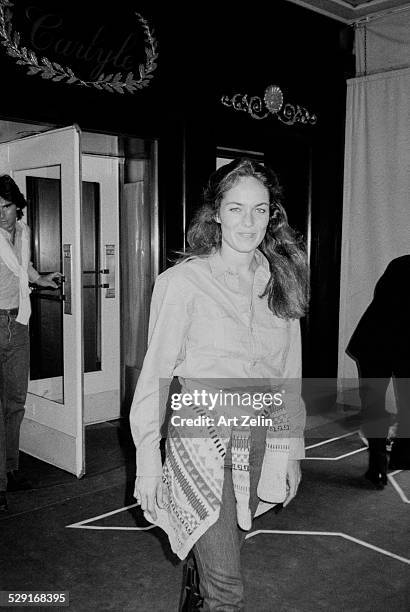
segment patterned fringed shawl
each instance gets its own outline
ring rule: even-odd
[[[145,517],[151,522],[162,528],[168,535],[172,550],[183,560],[194,544],[218,518],[222,495],[224,472],[224,459],[230,434],[232,433],[232,472],[237,508],[237,517],[239,526],[248,531],[251,527],[251,515],[249,507],[249,466],[250,432],[249,426],[234,427],[231,432],[229,428],[195,427],[196,437],[190,437],[179,428],[170,425],[166,445],[166,457],[163,469],[163,481],[165,485],[167,501],[164,508],[156,507],[157,517],[156,521],[146,512]],[[289,452],[289,439],[282,436],[284,431],[289,432],[288,418],[284,409],[277,409],[270,416],[273,422],[267,429],[264,458],[257,491],[260,501],[256,514],[256,517],[286,499],[286,477]]]

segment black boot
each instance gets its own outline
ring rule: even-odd
[[[387,463],[386,438],[368,438],[369,446],[369,462],[368,469],[365,475],[365,477],[375,485],[377,489],[383,489],[386,484],[387,486]]]
[[[183,573],[183,582],[178,611],[181,612],[192,612],[201,608],[202,608],[203,599],[200,594],[198,570],[196,564],[193,554],[190,554],[184,564]]]

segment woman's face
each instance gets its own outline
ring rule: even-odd
[[[215,220],[221,225],[222,237],[222,245],[227,245],[237,252],[246,253],[254,251],[263,240],[269,220],[269,193],[266,187],[257,179],[253,177],[241,177],[233,187],[226,191],[222,199],[219,212]]]

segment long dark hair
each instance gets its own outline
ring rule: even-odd
[[[282,191],[276,175],[273,170],[252,159],[246,158],[239,158],[223,166],[211,174],[203,195],[203,202],[190,224],[187,235],[189,247],[181,257],[180,261],[193,257],[205,257],[221,249],[222,235],[220,225],[215,219],[219,211],[224,194],[243,177],[252,177],[260,181],[269,191],[270,216],[265,236],[258,248],[268,259],[271,276],[260,298],[268,296],[268,304],[271,311],[278,316],[286,319],[302,317],[306,312],[308,303],[308,265],[303,240],[288,224],[287,216],[282,204]]]

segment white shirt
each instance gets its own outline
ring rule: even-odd
[[[270,275],[268,262],[261,252],[256,251],[257,262],[251,298],[240,293],[238,276],[226,265],[219,253],[203,258],[194,258],[170,268],[158,277],[153,292],[150,315],[148,347],[135,392],[130,415],[131,428],[137,450],[137,476],[160,476],[162,469],[159,450],[160,430],[165,415],[169,386],[173,376],[179,376],[183,392],[199,388],[201,380],[206,388],[213,384],[221,387],[225,381],[219,379],[242,381],[245,387],[258,381],[272,380],[275,387],[278,380],[287,379],[292,381],[293,397],[289,396],[288,410],[291,423],[290,457],[296,459],[304,458],[303,432],[305,424],[305,409],[300,395],[301,379],[301,345],[299,320],[285,320],[274,315],[268,307],[267,297],[260,299]]]

